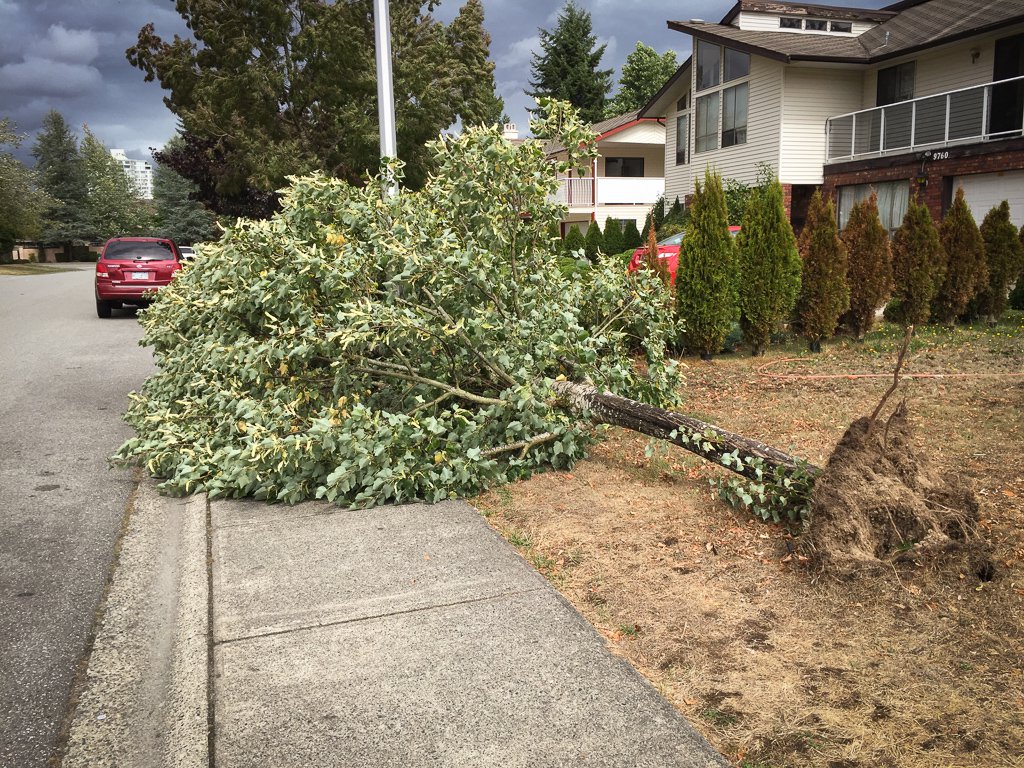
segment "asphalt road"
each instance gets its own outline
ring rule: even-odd
[[[0,768],[33,768],[45,766],[58,746],[74,678],[87,648],[94,619],[114,557],[114,548],[134,483],[130,470],[109,470],[106,460],[131,432],[120,419],[130,390],[139,388],[154,366],[149,351],[138,346],[142,331],[132,311],[116,311],[110,320],[100,320],[95,314],[91,265],[81,265],[76,271],[42,275],[0,277]]]

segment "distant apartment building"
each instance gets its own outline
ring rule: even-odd
[[[120,163],[126,175],[135,185],[141,199],[153,199],[153,171],[150,163],[144,161],[131,159],[127,157],[123,149],[111,149],[111,156]]]

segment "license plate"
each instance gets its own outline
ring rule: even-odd
[[[131,279],[136,280],[147,280],[149,277],[149,272],[131,272]]]

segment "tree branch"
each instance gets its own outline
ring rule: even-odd
[[[506,405],[505,401],[498,399],[475,394],[440,381],[417,375],[405,373],[403,368],[396,366],[397,370],[389,365],[385,365],[384,369],[358,366],[353,370],[373,376],[393,378],[417,383],[437,388],[459,398],[485,405]],[[375,365],[386,361],[374,361]]]

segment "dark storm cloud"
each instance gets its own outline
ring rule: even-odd
[[[163,93],[157,84],[143,82],[143,74],[126,62],[125,50],[136,41],[138,30],[150,20],[156,23],[161,34],[169,38],[187,32],[171,1],[155,0],[0,0],[0,116],[15,119],[19,132],[35,134],[49,109],[57,109],[77,132],[84,123],[110,147],[124,147],[132,158],[149,159],[148,147],[162,145],[175,130],[176,119],[162,104]],[[31,137],[19,154],[25,159],[31,143]]]
[[[0,0],[0,117],[14,118],[21,132],[35,134],[46,111],[56,108],[75,129],[86,123],[108,146],[125,148],[131,158],[148,158],[148,146],[160,146],[175,132],[176,120],[162,103],[163,92],[157,83],[144,83],[142,73],[127,63],[124,51],[136,41],[139,28],[152,21],[158,34],[166,39],[189,34],[171,0]],[[639,40],[661,52],[675,50],[680,63],[689,55],[690,37],[668,30],[665,20],[699,18],[717,22],[734,5],[731,0],[577,0],[592,16],[594,32],[607,47],[601,66],[613,69],[615,83],[625,58]],[[498,88],[510,117],[524,131],[533,101],[523,93],[529,87],[531,54],[538,49],[538,28],[552,29],[563,3],[549,0],[484,0],[485,24],[491,36]],[[457,14],[461,0],[444,0],[434,14],[447,23]],[[881,7],[879,0],[852,3],[866,7]],[[31,138],[20,154],[26,158]]]

